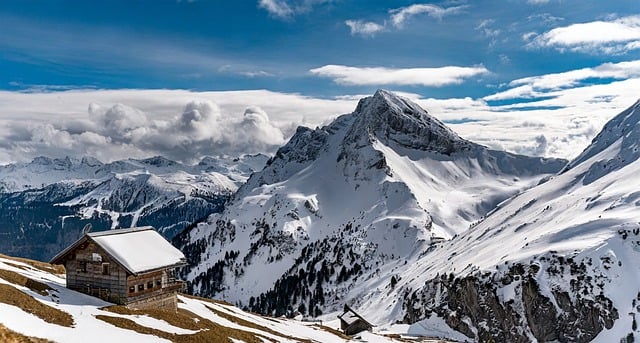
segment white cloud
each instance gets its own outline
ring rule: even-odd
[[[527,0],[527,3],[537,5],[546,4],[550,2],[550,0]]]
[[[501,54],[498,56],[500,64],[507,65],[511,64],[511,60],[508,55],[502,54]]]
[[[525,32],[527,33],[523,33],[521,37],[523,41],[529,41],[533,38],[537,36],[539,34],[536,32]]]
[[[373,36],[377,33],[389,29],[388,26],[392,26],[398,29],[403,27],[406,21],[415,16],[422,14],[426,14],[431,17],[440,20],[445,16],[461,13],[463,9],[467,7],[466,5],[457,6],[444,8],[436,5],[428,4],[414,4],[409,6],[389,10],[389,20],[392,25],[388,25],[386,20],[381,24],[375,22],[362,20],[348,20],[344,22],[350,29],[351,35]]]
[[[294,133],[296,125],[317,126],[342,113],[351,113],[362,96],[343,96],[325,99],[260,90],[223,92],[193,92],[181,90],[72,90],[62,92],[34,93],[0,92],[0,163],[29,160],[38,155],[55,157],[91,155],[105,161],[130,157],[139,158],[160,155],[187,162],[209,155],[261,152],[271,153]],[[418,94],[401,93],[417,102],[431,114],[448,124],[463,137],[490,147],[518,153],[570,158],[580,153],[608,120],[635,102],[640,88],[640,61],[628,61],[546,75],[534,76],[511,81],[508,89],[482,99],[463,98],[449,99],[424,98]],[[515,99],[516,103],[495,106],[487,99]],[[534,93],[535,97],[526,102],[516,102],[522,95]],[[598,77],[607,79],[603,85],[583,81]]]
[[[566,50],[589,53],[622,54],[635,49],[640,49],[640,15],[635,15],[604,21],[602,20],[584,23],[573,24],[568,26],[555,28],[536,37],[529,45],[529,47],[552,47],[562,51]]]
[[[466,6],[457,6],[445,8],[431,4],[414,4],[409,6],[391,10],[391,21],[394,26],[399,28],[403,26],[405,22],[412,17],[421,14],[426,14],[433,18],[440,19],[446,16],[460,13]]]
[[[246,71],[240,72],[240,76],[241,75],[251,78],[260,77],[269,77],[274,76],[273,74],[262,70],[258,70],[256,71]]]
[[[286,18],[294,14],[294,12],[285,0],[259,0],[259,7],[260,7],[266,10],[271,14],[278,17],[282,18]]]
[[[309,11],[316,5],[329,2],[333,0],[258,0],[258,6],[264,9],[273,16],[282,19],[289,19],[295,15]]]
[[[578,69],[560,73],[556,73],[518,79],[509,83],[510,89],[483,98],[488,101],[524,98],[533,98],[545,96],[545,92],[575,87],[581,84],[581,82],[590,79],[624,79],[640,77],[640,60],[635,60],[616,63],[605,63],[595,67]]]
[[[449,66],[434,68],[396,68],[374,67],[354,67],[339,65],[327,65],[322,67],[311,69],[310,72],[319,76],[333,78],[335,82],[344,85],[419,85],[435,87],[461,83],[467,78],[484,74],[489,72],[484,66],[468,67]]]
[[[369,22],[361,20],[346,20],[345,23],[350,29],[351,35],[355,35],[372,36],[379,32],[383,31],[386,28],[382,25],[378,24],[374,22]]]
[[[475,29],[481,32],[485,38],[490,39],[489,47],[494,47],[497,42],[497,38],[502,33],[500,29],[493,28],[494,20],[492,19],[485,19],[487,20],[482,20],[479,24]]]
[[[528,16],[527,19],[529,22],[541,22],[549,24],[553,24],[557,22],[562,21],[565,19],[562,17],[555,16],[549,13],[539,13],[537,14],[533,14]]]
[[[73,90],[53,93],[24,93],[0,91],[0,114],[0,163],[29,160],[40,155],[55,157],[91,155],[105,161],[133,157],[146,157],[158,155],[181,161],[190,162],[206,155],[235,154],[258,152],[272,153],[292,135],[298,125],[315,126],[336,115],[352,112],[357,100],[328,100],[268,91],[194,92],[179,90]]]

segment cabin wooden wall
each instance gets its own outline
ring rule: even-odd
[[[166,279],[166,272],[162,270],[152,272],[138,275],[139,276],[130,275],[127,280],[128,297],[132,299],[142,297],[151,293],[157,292],[162,289],[163,284],[163,278]]]
[[[65,266],[67,273],[67,287],[73,289],[89,294],[97,296],[109,301],[119,304],[125,304],[128,295],[127,280],[127,272],[114,261],[96,245],[90,242],[86,242],[73,251],[70,256],[65,262]],[[109,274],[103,274],[103,264],[108,262],[109,268]],[[94,252],[101,257],[101,261],[95,261],[93,257]],[[82,270],[82,263],[86,263],[86,271]]]
[[[359,319],[350,325],[346,325],[346,327],[343,327],[343,330],[346,335],[355,335],[363,331],[371,330],[373,328],[369,324],[362,320]]]

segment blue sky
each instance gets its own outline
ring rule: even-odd
[[[640,58],[639,48],[607,53],[596,48],[572,51],[572,46],[531,44],[532,37],[572,24],[607,21],[640,13],[640,3],[636,0],[603,1],[515,0],[457,1],[352,1],[346,0],[174,1],[38,1],[4,1],[0,9],[0,89],[17,90],[40,85],[114,89],[125,88],[156,88],[206,90],[266,89],[325,97],[346,94],[367,94],[378,88],[389,88],[435,97],[482,97],[496,92],[496,87],[515,79]],[[485,68],[442,84],[428,84],[415,79],[412,84],[388,81],[335,82],[342,70],[317,70],[328,65],[361,68],[440,68],[444,67]],[[370,31],[353,31],[348,24],[369,24]]]
[[[291,136],[298,125],[314,127],[353,110],[359,98],[382,88],[394,91],[417,102],[464,137],[489,147],[523,154],[572,158],[584,149],[606,121],[640,98],[640,0],[446,0],[442,1],[262,0],[222,1],[196,0],[111,1],[7,0],[0,8],[0,163],[24,161],[40,155],[55,157],[91,155],[106,161],[129,157],[163,156],[191,163],[205,155],[273,152]]]

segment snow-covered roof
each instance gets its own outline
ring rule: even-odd
[[[145,227],[111,230],[99,232],[89,233],[52,259],[52,263],[54,263],[84,241],[88,239],[94,242],[104,250],[107,254],[113,258],[123,267],[133,274],[149,271],[169,266],[184,265],[186,260],[184,255],[181,251],[174,247],[156,231],[151,226]]]
[[[354,311],[347,305],[345,305],[344,310],[342,314],[338,316],[338,318],[345,322],[347,325],[351,325],[359,320],[361,320],[367,324],[371,326],[373,325],[370,323]]]
[[[185,263],[185,257],[181,251],[174,247],[156,231],[151,227],[143,227],[128,229],[112,230],[87,234],[93,239],[93,241],[101,247],[124,267],[133,273],[138,273],[163,267]]]
[[[353,311],[349,311],[344,313],[339,317],[347,324],[350,325],[354,323],[360,319],[360,317],[356,315]]]

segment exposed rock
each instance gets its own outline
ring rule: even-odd
[[[503,276],[498,272],[457,277],[451,274],[430,280],[423,288],[406,293],[404,322],[411,324],[427,318],[434,314],[443,318],[450,327],[470,338],[485,342],[529,342],[534,338],[540,342],[554,341],[563,342],[589,342],[604,329],[610,329],[619,316],[610,299],[600,294],[583,294],[578,290],[582,287],[575,287],[573,294],[557,289],[551,291],[552,299],[543,294],[535,278],[540,269],[535,263],[527,267],[516,263]],[[500,299],[498,285],[494,280],[503,280],[501,285],[509,285],[513,283],[515,299]]]

